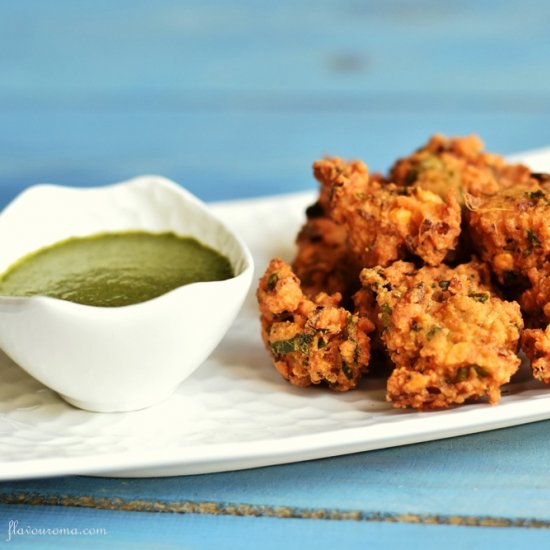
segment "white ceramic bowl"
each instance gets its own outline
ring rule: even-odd
[[[37,185],[23,192],[0,215],[0,273],[5,271],[14,261],[35,250],[73,236],[83,236],[108,231],[143,230],[154,232],[171,231],[180,235],[190,235],[224,254],[231,262],[236,276],[228,280],[185,285],[146,302],[127,306],[106,308],[82,305],[49,297],[0,297],[0,347],[23,369],[75,406],[94,411],[127,411],[147,407],[168,397],[209,355],[221,339],[238,313],[250,286],[253,270],[253,260],[245,244],[216,218],[202,202],[175,183],[157,176],[145,176],[110,186],[78,189],[53,185]]]

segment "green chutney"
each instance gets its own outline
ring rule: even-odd
[[[10,267],[0,278],[0,296],[27,296],[42,295],[87,305],[106,307],[124,306],[150,300],[183,285],[201,281],[216,281],[228,279],[234,276],[230,262],[223,255],[193,238],[178,236],[172,233],[151,233],[143,231],[127,231],[71,238],[41,249],[22,258]]]

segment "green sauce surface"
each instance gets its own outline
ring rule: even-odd
[[[0,278],[0,296],[23,296],[44,295],[82,304],[105,307],[118,307],[146,301],[161,295],[180,286],[195,282],[224,280],[234,276],[230,263],[222,254],[202,244],[192,237],[183,237],[170,233],[152,233],[141,231],[130,231],[71,238],[41,249],[22,258],[10,267]]]

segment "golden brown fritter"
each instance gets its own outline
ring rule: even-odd
[[[380,173],[369,173],[368,167],[363,161],[357,160],[346,161],[338,157],[327,157],[313,163],[313,174],[320,186],[319,204],[327,213],[331,210],[332,198],[335,184],[349,182],[349,186],[357,189],[361,189],[370,185],[382,186],[388,183]]]
[[[502,300],[490,283],[490,270],[504,287],[503,291],[519,300],[528,327],[521,340],[532,362],[535,378],[550,383],[550,175],[532,174],[524,164],[507,164],[501,156],[485,152],[478,136],[452,138],[436,135],[414,153],[395,162],[387,177],[370,173],[364,162],[329,158],[314,162],[313,169],[320,186],[318,200],[306,210],[306,221],[296,238],[297,253],[291,267],[275,258],[262,278],[257,293],[262,323],[262,336],[279,372],[294,385],[326,384],[337,390],[351,390],[368,367],[372,345],[388,354],[395,367],[387,383],[387,397],[397,408],[438,409],[485,397],[491,404],[499,401],[501,384],[507,383],[520,364],[517,351],[523,324],[518,303]],[[476,252],[481,259],[465,263]],[[462,263],[454,268],[444,264]]]
[[[341,297],[338,293],[331,296],[321,292],[311,300],[302,291],[299,278],[293,273],[289,265],[276,257],[270,263],[259,284],[257,296],[261,314],[262,337],[266,347],[271,354],[277,369],[282,376],[296,386],[306,386],[323,383],[338,391],[346,391],[354,388],[367,368],[370,358],[370,341],[368,333],[373,330],[373,324],[367,319],[354,314],[339,306]]]
[[[522,348],[526,355],[530,360],[534,378],[550,385],[550,324],[544,329],[524,329],[521,340]]]
[[[326,167],[330,172],[316,170],[314,164],[314,175],[320,184],[319,199],[305,211],[307,219],[297,236],[297,254],[292,263],[292,269],[300,279],[303,291],[311,297],[322,291],[331,294],[340,291],[346,302],[359,287],[358,275],[362,266],[359,260],[349,249],[347,227],[334,221],[330,216],[332,187],[332,182],[339,176],[346,178],[382,181],[382,177],[378,174],[369,175],[364,164],[359,161],[346,162],[335,157]]]
[[[503,189],[530,181],[530,171],[526,166],[519,164],[507,164],[501,156],[482,151],[485,144],[475,135],[464,137],[448,138],[439,134],[434,136],[423,146],[408,157],[398,160],[390,170],[389,179],[399,185],[407,186],[414,185],[433,192],[444,198],[452,190],[462,204],[464,193],[473,195],[484,194],[491,194]]]
[[[495,295],[490,286],[488,268],[476,261],[453,268],[446,266],[417,268],[411,263],[399,261],[386,268],[380,267],[365,269],[361,272],[361,280],[365,288],[358,293],[357,300],[367,309],[373,304],[378,332],[395,367],[387,382],[387,398],[397,407],[411,407],[421,409],[436,409],[462,403],[468,399],[477,399],[487,396],[491,403],[499,402],[500,386],[508,382],[519,366],[520,360],[516,353],[523,324],[518,303],[504,301]],[[370,292],[371,299],[361,295]]]
[[[466,260],[472,255],[468,232],[463,232],[458,246],[456,237],[460,234],[459,217],[455,202],[463,205],[464,195],[471,200],[473,195],[488,194],[520,184],[532,184],[532,178],[528,168],[520,164],[507,164],[500,155],[483,152],[483,142],[476,136],[449,138],[436,134],[422,147],[408,157],[397,160],[386,179],[379,174],[369,174],[367,167],[362,161],[345,161],[338,157],[328,158],[314,163],[314,174],[320,185],[319,200],[308,209],[306,222],[297,237],[298,252],[291,266],[301,280],[305,292],[311,296],[321,291],[342,293],[347,300],[357,288],[358,274],[361,268],[388,264],[397,259],[405,259],[412,254],[430,265],[438,265],[444,258],[449,261]]]
[[[393,261],[414,255],[431,265],[438,265],[456,245],[460,231],[461,211],[455,197],[451,195],[446,201],[432,192],[416,187],[405,190],[393,184],[384,182],[378,177],[370,179],[365,163],[356,160],[348,165],[338,158],[328,158],[314,163],[314,173],[328,194],[329,201],[328,214],[333,221],[344,226],[347,231],[347,246],[350,252],[363,267],[389,264]]]
[[[542,269],[533,268],[527,271],[526,275],[530,282],[531,287],[524,291],[519,297],[519,302],[525,317],[526,325],[533,328],[544,328],[550,321],[550,265],[546,264]]]
[[[501,284],[508,285],[525,280],[530,269],[542,270],[550,258],[550,182],[540,183],[533,179],[532,184],[506,189],[494,195],[476,197],[470,201],[467,222],[475,248],[482,259],[490,264],[492,270]]]
[[[319,205],[308,209],[308,219],[299,232],[296,240],[297,248],[297,254],[292,263],[292,268],[301,281],[303,291],[311,297],[322,291],[331,294],[338,292],[347,297],[352,295],[359,285],[358,276],[361,267],[350,253],[347,244],[347,231],[345,227],[337,224],[326,215],[314,215],[319,209]]]

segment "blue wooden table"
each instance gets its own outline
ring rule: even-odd
[[[457,135],[479,133],[490,150],[507,154],[550,145],[550,4],[543,1],[334,0],[261,2],[257,0],[129,1],[20,0],[0,4],[0,203],[2,207],[26,186],[45,181],[81,186],[109,183],[144,173],[158,173],[178,181],[207,201],[315,189],[310,163],[326,153],[365,159],[373,170],[385,170],[396,157],[409,153],[435,132]],[[550,420],[481,434],[309,462],[228,473],[158,479],[112,479],[72,477],[0,483],[0,544],[23,548],[196,548],[200,549],[297,548],[487,548],[549,547],[550,543],[550,481],[546,466],[550,461]],[[27,531],[10,535],[10,526]]]

